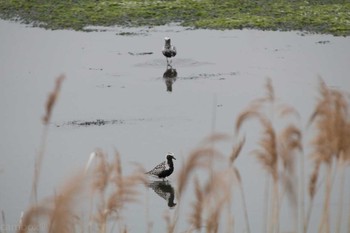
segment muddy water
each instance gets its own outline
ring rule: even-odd
[[[328,85],[350,92],[350,38],[334,37],[326,35],[305,35],[299,32],[267,32],[252,30],[217,31],[203,30],[189,30],[174,26],[135,29],[115,28],[99,28],[91,33],[68,31],[47,31],[10,22],[0,21],[0,146],[1,150],[0,175],[0,208],[6,215],[6,224],[15,226],[22,211],[28,206],[33,174],[34,159],[39,149],[43,127],[41,123],[47,94],[53,88],[54,80],[60,73],[66,75],[59,101],[55,107],[49,131],[39,188],[39,198],[54,194],[55,190],[72,172],[85,164],[90,153],[97,148],[102,148],[112,156],[114,149],[118,150],[122,157],[124,173],[129,174],[133,169],[132,162],[139,162],[148,170],[163,160],[165,152],[172,151],[176,154],[175,173],[170,179],[171,188],[176,188],[176,172],[190,151],[197,147],[202,139],[214,131],[233,135],[234,120],[250,101],[264,94],[263,86],[267,77],[272,79],[277,95],[281,100],[294,106],[301,115],[301,125],[305,126],[316,100],[318,77],[322,77]],[[260,232],[264,219],[264,173],[253,157],[247,154],[256,146],[257,135],[256,124],[243,126],[247,136],[247,144],[237,164],[243,178],[252,232]],[[130,232],[143,232],[149,221],[153,223],[154,232],[164,231],[163,213],[169,210],[167,202],[150,189],[142,189],[141,204],[130,207],[125,213]],[[164,36],[170,36],[179,53],[173,60],[173,70],[167,70],[165,59],[160,52]],[[238,196],[236,200],[235,232],[246,232]],[[293,231],[293,223],[287,211],[282,210],[281,232]],[[224,153],[229,153],[232,146],[232,141],[216,145]],[[186,216],[181,216],[178,231],[187,230]],[[187,213],[189,203],[185,199],[181,204],[183,212]],[[322,210],[321,199],[316,203],[315,212]],[[350,190],[348,182],[345,196],[349,196]],[[332,202],[336,207],[336,197]],[[162,187],[169,191],[170,187]]]

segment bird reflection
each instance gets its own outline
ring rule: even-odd
[[[167,66],[167,68],[163,75],[163,78],[165,82],[167,89],[168,92],[172,92],[172,86],[174,82],[175,82],[177,77],[177,73],[176,69],[171,66]]]
[[[148,184],[148,187],[152,188],[154,192],[167,201],[168,208],[169,207],[171,208],[177,205],[174,202],[175,196],[175,192],[173,187],[172,186],[169,182],[170,181],[155,181]]]

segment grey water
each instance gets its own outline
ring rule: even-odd
[[[43,127],[41,119],[45,112],[44,105],[49,92],[53,89],[55,78],[61,74],[66,76],[51,121],[38,191],[40,200],[54,194],[56,189],[78,169],[84,167],[91,153],[98,148],[108,152],[112,158],[115,149],[120,153],[123,164],[123,172],[127,174],[133,170],[132,163],[137,162],[149,169],[165,159],[165,155],[169,150],[175,154],[175,172],[169,179],[169,186],[163,186],[164,192],[172,195],[172,189],[176,190],[177,174],[189,153],[200,145],[200,141],[214,132],[224,133],[230,136],[231,140],[215,145],[224,154],[229,155],[233,142],[235,119],[248,105],[251,101],[264,95],[266,79],[271,78],[277,97],[282,101],[295,107],[300,114],[301,126],[305,128],[318,96],[317,88],[320,76],[329,86],[350,92],[350,38],[311,34],[293,31],[287,32],[248,30],[194,30],[173,25],[150,28],[97,28],[90,33],[65,30],[46,30],[12,22],[0,20],[0,209],[6,217],[6,224],[13,226],[17,225],[21,214],[29,205],[35,158],[40,146]],[[140,203],[131,205],[124,214],[130,232],[144,232],[149,221],[153,223],[152,232],[165,232],[164,213],[173,212],[181,204],[183,214],[179,221],[178,231],[183,232],[188,229],[187,216],[191,208],[190,197],[177,204],[176,193],[174,202],[167,201],[152,188],[163,184],[154,183],[152,187],[141,189]],[[256,123],[244,126],[247,142],[236,164],[242,175],[252,232],[261,232],[265,215],[263,211],[265,172],[249,152],[257,147],[258,132]],[[178,52],[172,63],[172,70],[168,70],[161,51],[164,36],[170,36]],[[281,232],[292,232],[294,224],[287,212],[281,211]],[[236,232],[246,232],[241,209],[237,209],[234,228]],[[350,195],[349,172],[346,176],[345,197]],[[318,198],[314,210],[316,214],[322,210],[322,199]],[[333,195],[331,213],[336,213],[337,208],[336,195]],[[318,223],[312,224],[311,232],[316,232]],[[236,204],[240,207],[240,198],[236,195]],[[310,166],[305,175],[310,173]],[[345,207],[350,204],[347,199]]]

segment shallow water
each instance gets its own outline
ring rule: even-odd
[[[174,174],[170,178],[171,185],[176,188],[177,171],[188,154],[197,147],[202,139],[213,132],[221,132],[233,136],[234,122],[238,114],[254,99],[265,95],[264,85],[267,77],[271,77],[277,96],[283,101],[295,107],[301,116],[301,125],[305,126],[316,101],[319,75],[330,86],[350,92],[350,38],[336,37],[325,35],[305,35],[299,32],[275,32],[251,30],[191,30],[175,26],[166,26],[146,29],[100,28],[95,32],[49,31],[0,20],[0,38],[0,147],[2,153],[0,167],[0,208],[5,213],[7,225],[16,225],[22,211],[28,206],[33,175],[34,159],[40,146],[43,127],[41,123],[46,99],[54,84],[54,79],[60,74],[65,74],[66,78],[50,125],[46,150],[39,186],[39,198],[52,195],[57,187],[75,170],[84,166],[91,152],[98,148],[106,150],[112,158],[114,148],[120,152],[126,175],[134,169],[132,162],[139,162],[148,170],[163,160],[166,152],[173,151],[177,157]],[[256,147],[256,124],[243,126],[247,136],[247,143],[236,164],[243,178],[252,232],[259,232],[263,225],[263,214],[264,173],[254,157],[247,153]],[[168,203],[150,189],[142,189],[141,204],[130,206],[125,212],[130,232],[143,232],[149,221],[153,222],[153,232],[164,231],[163,213],[168,210]],[[176,72],[167,73],[166,62],[160,51],[165,36],[170,36],[179,51],[172,64]],[[282,211],[281,232],[291,232],[293,223],[286,212]],[[245,232],[242,216],[238,213],[235,217],[235,232]],[[232,140],[216,145],[223,153],[228,154],[232,146]],[[180,233],[187,229],[186,216],[182,216],[178,229]],[[189,197],[181,202],[183,213],[189,205]],[[121,36],[119,32],[136,32],[131,36]],[[350,195],[350,186],[348,178],[345,197]],[[321,211],[322,205],[316,202],[315,212]],[[331,204],[336,206],[335,194]],[[235,201],[240,205],[238,197]]]

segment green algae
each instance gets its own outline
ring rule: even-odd
[[[317,1],[285,0],[191,0],[109,0],[102,1],[90,0],[72,0],[68,1],[50,0],[0,0],[0,17],[4,19],[15,19],[41,27],[52,29],[66,29],[83,30],[87,26],[109,26],[113,25],[128,26],[155,26],[175,22],[181,25],[197,28],[226,29],[234,29],[251,28],[267,30],[296,30],[345,36],[350,35],[350,2],[342,0],[321,0]]]

